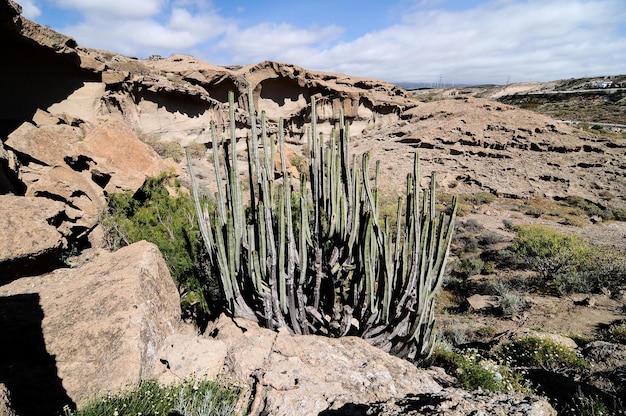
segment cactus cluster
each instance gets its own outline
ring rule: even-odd
[[[435,215],[435,178],[433,173],[430,189],[420,193],[417,153],[415,157],[413,172],[407,176],[406,201],[398,199],[397,224],[393,232],[387,218],[379,218],[378,162],[373,185],[370,179],[370,155],[351,156],[349,152],[349,125],[342,120],[327,140],[316,132],[315,98],[311,98],[311,124],[308,130],[308,172],[300,176],[299,185],[287,170],[283,125],[279,123],[277,135],[268,137],[264,113],[258,129],[251,88],[248,92],[251,129],[247,142],[249,185],[245,208],[237,163],[233,94],[230,95],[230,139],[219,141],[215,127],[211,128],[217,185],[216,208],[212,213],[201,201],[188,155],[193,192],[201,230],[213,272],[219,276],[228,311],[235,316],[253,319],[270,328],[287,327],[296,334],[324,334],[334,337],[356,335],[393,354],[412,359],[430,356],[434,340],[434,301],[442,281],[454,225],[457,202],[453,200],[450,215]],[[274,154],[280,155],[280,172],[275,171]],[[219,159],[220,148],[226,157]]]

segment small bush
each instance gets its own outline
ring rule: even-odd
[[[149,415],[170,415],[177,414],[185,416],[209,416],[216,415],[223,416],[235,414],[235,409],[240,393],[239,389],[210,381],[197,381],[191,380],[178,385],[164,386],[155,381],[143,381],[136,390],[116,395],[108,395],[96,401],[79,411],[64,410],[64,416],[97,416],[108,415],[112,416]]]
[[[518,233],[512,245],[511,250],[518,260],[531,269],[538,272],[541,277],[551,283],[553,288],[559,293],[563,294],[575,292],[586,293],[597,292],[604,288],[613,290],[626,283],[626,259],[620,251],[609,247],[593,247],[585,240],[573,234],[565,234],[545,226],[526,226],[518,228]]]
[[[616,343],[626,345],[626,320],[619,320],[614,322],[607,328],[603,330],[601,335],[602,339],[608,342]]]
[[[185,149],[189,152],[191,157],[197,158],[201,158],[205,156],[207,152],[207,148],[205,144],[196,142],[192,142],[187,145]]]
[[[449,348],[445,348],[440,345],[435,350],[432,357],[433,364],[442,367],[450,374],[454,375],[457,379],[460,387],[469,390],[476,390],[481,389],[496,392],[525,391],[526,389],[522,382],[522,374],[513,372],[509,366],[499,364],[490,360],[485,359],[474,351],[469,351],[465,353],[456,352]]]
[[[589,364],[579,355],[572,349],[549,339],[533,336],[529,336],[501,346],[497,352],[497,357],[515,367],[527,367],[544,368],[559,371],[567,371],[579,374],[584,372],[589,368]]]
[[[531,269],[536,271],[546,279],[554,279],[560,276],[565,276],[576,272],[578,268],[588,260],[590,252],[587,242],[574,234],[565,234],[546,226],[533,225],[519,227],[512,246],[512,251],[520,257]]]
[[[505,281],[500,279],[490,282],[489,286],[490,292],[501,297],[500,306],[500,311],[503,316],[512,316],[527,308],[528,304],[521,292],[511,287],[511,285]]]
[[[174,161],[178,162],[182,161],[185,157],[185,151],[183,147],[179,143],[175,142],[167,141],[158,141],[150,144],[156,152],[163,158],[172,158]]]
[[[465,258],[455,263],[454,267],[454,271],[459,277],[463,278],[467,278],[481,273],[484,266],[484,262],[478,257],[468,257],[470,258]]]
[[[513,231],[515,227],[513,221],[508,219],[504,219],[503,222],[503,224],[506,230],[511,231]]]
[[[478,239],[478,244],[484,247],[488,247],[503,242],[505,239],[502,235],[495,232],[487,232],[487,233],[480,235]]]

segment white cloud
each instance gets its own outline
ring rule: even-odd
[[[120,18],[143,18],[156,15],[167,5],[168,1],[164,0],[108,0],[104,1],[94,0],[57,0],[56,3],[62,7],[78,11],[87,15],[102,15]]]
[[[81,8],[85,20],[78,24],[61,28],[62,32],[74,37],[82,45],[100,49],[105,49],[132,56],[146,56],[152,54],[168,54],[188,51],[225,33],[233,24],[229,21],[221,17],[209,8],[199,7],[193,1],[183,0],[175,3],[181,7],[163,8],[162,0],[142,0],[133,4],[132,9],[124,8],[123,2],[128,0],[117,0],[113,2],[93,2],[89,0],[60,0],[66,5]],[[144,8],[139,7],[139,3],[143,4]],[[190,9],[183,8],[186,4]],[[200,12],[195,11],[202,8]]]
[[[334,46],[317,54],[306,53],[296,58],[299,64],[312,68],[328,68],[338,71],[392,80],[437,81],[441,75],[448,82],[505,82],[508,77],[513,81],[525,81],[531,79],[547,80],[589,74],[612,74],[625,71],[624,62],[618,55],[626,56],[626,40],[614,34],[626,15],[620,1],[530,1],[522,2],[493,2],[468,10],[456,12],[442,11],[421,12],[406,16],[401,24],[373,33],[369,33],[351,42]]]
[[[26,0],[23,0],[19,2],[19,3],[22,8],[22,15],[28,19],[33,20],[40,16],[41,15],[41,11],[40,9],[34,2]]]
[[[236,63],[254,63],[268,59],[281,59],[288,62],[291,57],[300,58],[305,51],[316,53],[316,49],[333,41],[343,32],[339,26],[329,26],[320,28],[304,29],[295,27],[289,24],[273,24],[264,23],[245,29],[234,28],[228,31],[227,35],[217,46],[218,50],[228,51]]]

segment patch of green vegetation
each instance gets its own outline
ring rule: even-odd
[[[490,281],[489,288],[492,293],[500,297],[500,313],[504,316],[509,317],[514,315],[528,307],[528,303],[520,290],[516,288],[509,282],[502,279],[497,279]]]
[[[477,275],[482,273],[485,265],[484,261],[478,257],[471,256],[463,258],[453,264],[452,267],[453,272],[463,279],[466,279],[472,276]]]
[[[486,359],[476,352],[472,351],[461,353],[441,345],[438,345],[435,349],[431,358],[432,364],[442,367],[450,374],[452,374],[456,377],[460,387],[469,390],[476,390],[481,389],[495,392],[528,391],[528,389],[523,382],[523,376],[520,372],[515,372],[507,365],[497,363],[491,360]]]
[[[147,179],[143,186],[135,193],[127,192],[109,195],[107,210],[101,220],[105,233],[105,240],[110,250],[115,250],[141,240],[146,240],[157,245],[162,253],[181,294],[182,309],[186,317],[195,319],[201,326],[211,312],[207,299],[212,299],[219,303],[219,292],[218,283],[208,275],[207,270],[203,262],[204,248],[195,216],[195,209],[193,200],[171,173],[164,173],[156,177]]]
[[[613,289],[626,283],[626,260],[619,250],[608,247],[593,247],[584,239],[574,234],[563,233],[547,226],[534,225],[517,227],[517,234],[511,247],[512,254],[522,263],[536,272],[560,294],[575,292],[588,293],[597,292],[604,288]]]
[[[63,410],[65,416],[101,416],[105,415],[116,416],[159,415],[206,416],[223,416],[235,414],[235,408],[240,395],[240,389],[211,381],[202,381],[190,380],[177,385],[163,386],[155,381],[144,381],[135,390],[115,395],[108,395],[97,400],[78,411],[72,411],[67,408]]]
[[[606,329],[602,330],[601,334],[601,338],[606,341],[610,342],[615,343],[626,345],[626,320],[618,320],[609,325]]]
[[[487,205],[494,201],[497,197],[489,192],[479,192],[475,193],[464,193],[456,194],[458,198],[457,217],[463,217],[475,212],[476,212],[476,209],[484,205]],[[436,196],[437,209],[440,211],[445,211],[451,204],[452,199],[455,194],[439,192]]]
[[[560,371],[566,371],[580,374],[589,369],[589,365],[576,351],[550,339],[536,336],[528,336],[503,345],[496,351],[496,355],[503,361],[515,367],[520,367],[543,368]]]
[[[546,279],[555,279],[563,275],[573,273],[582,264],[587,261],[591,253],[588,243],[577,235],[562,233],[548,226],[536,225],[522,226],[517,228],[517,234],[513,242],[512,251],[523,259],[531,269],[536,271]]]

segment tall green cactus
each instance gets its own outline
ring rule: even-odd
[[[247,144],[250,181],[247,209],[242,206],[242,187],[238,178],[233,94],[230,95],[230,140],[219,142],[214,125],[211,129],[217,185],[216,211],[213,215],[201,204],[191,162],[188,156],[194,199],[212,270],[219,276],[228,311],[234,315],[255,319],[270,328],[287,327],[297,334],[319,333],[331,336],[358,335],[389,352],[412,359],[428,356],[432,350],[434,338],[434,302],[441,285],[453,231],[457,202],[453,198],[451,215],[435,214],[435,178],[432,174],[430,189],[420,195],[418,157],[415,153],[413,172],[407,176],[406,202],[398,201],[398,223],[394,234],[387,220],[379,217],[378,162],[374,184],[370,180],[370,154],[364,154],[360,161],[349,153],[349,127],[341,117],[338,131],[334,131],[326,144],[323,136],[317,134],[315,97],[311,98],[311,126],[308,132],[308,173],[300,178],[299,192],[294,190],[294,180],[287,170],[283,124],[279,122],[277,137],[268,138],[265,114],[261,115],[260,139],[256,123],[253,95],[249,88],[248,97],[252,129]],[[274,164],[276,142],[282,168],[277,173]],[[224,149],[225,167],[220,166],[218,151]],[[227,182],[222,184],[222,172]]]

